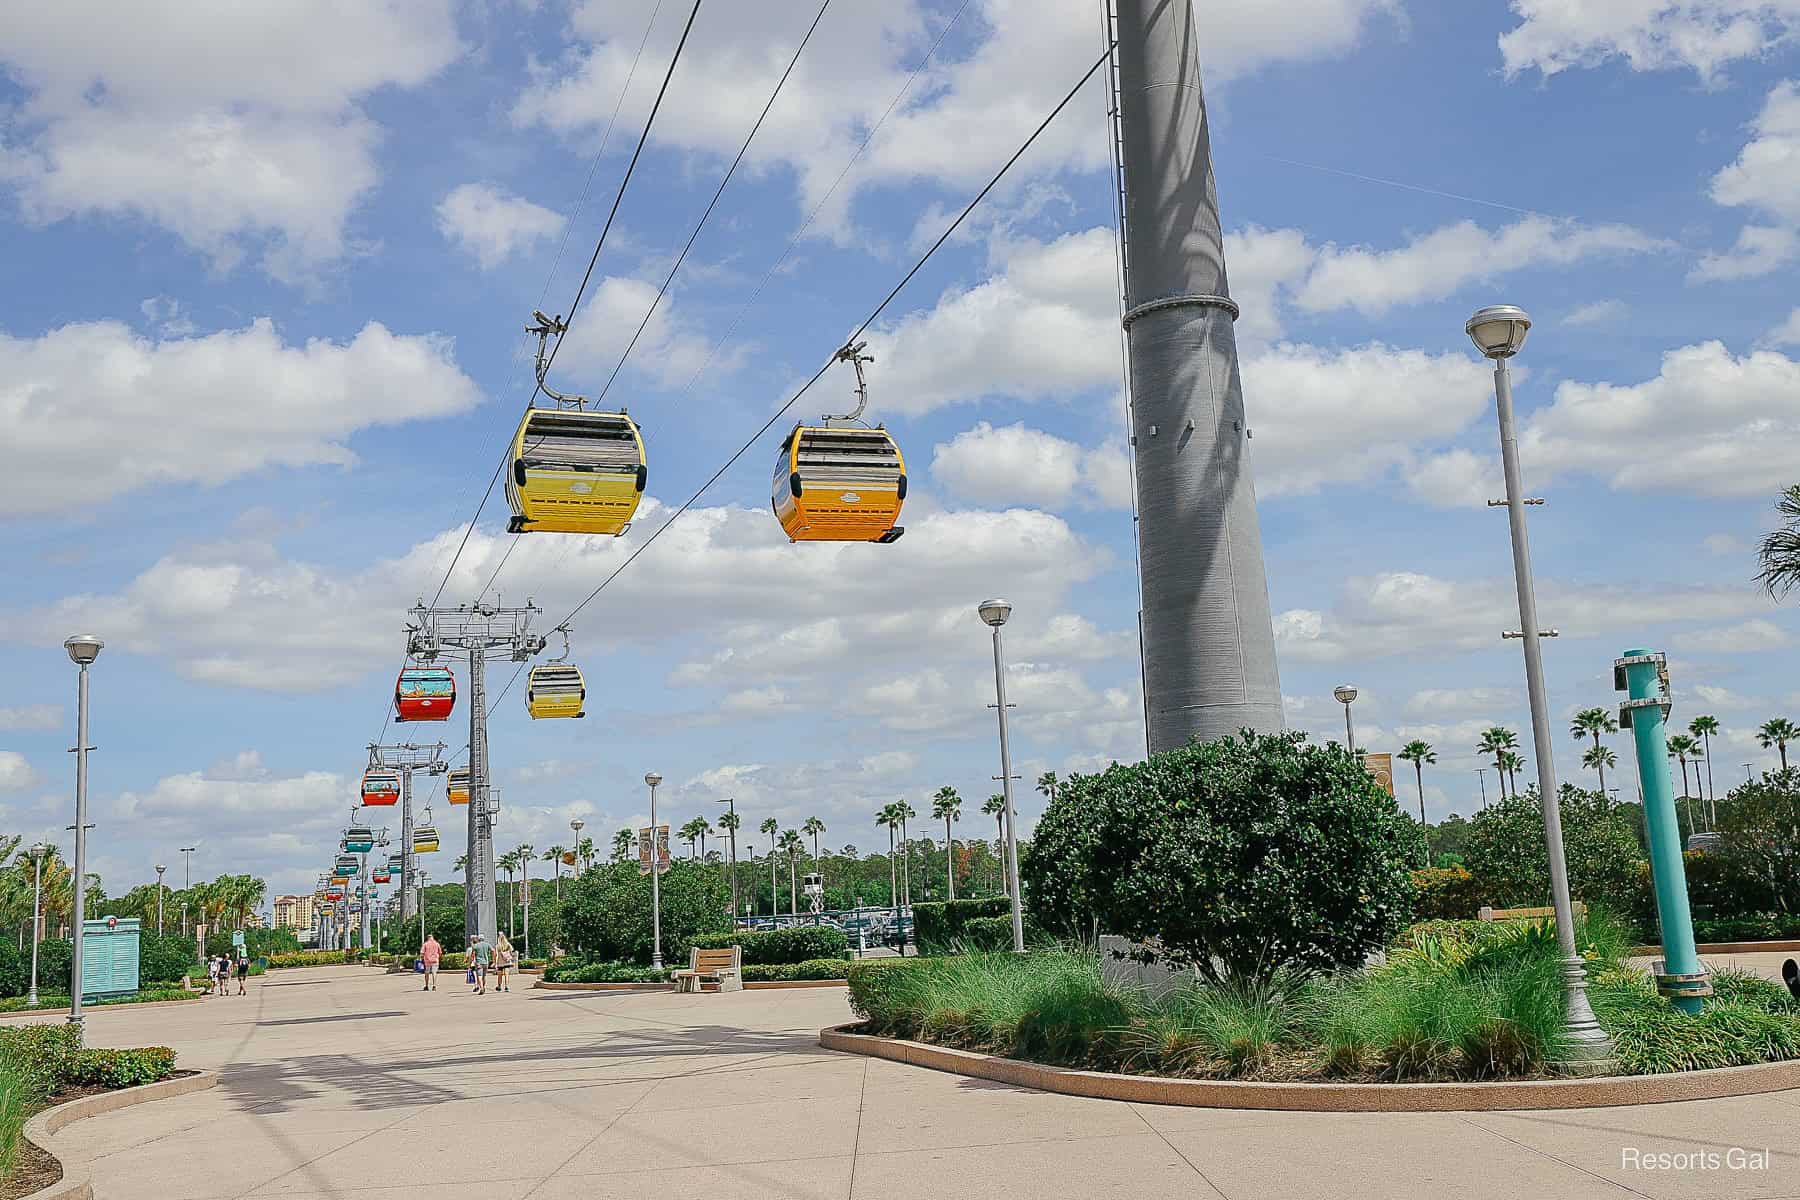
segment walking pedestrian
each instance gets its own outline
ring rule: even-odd
[[[250,968],[250,963],[247,953],[241,952],[236,965],[237,995],[246,995],[246,984]]]
[[[433,935],[428,935],[421,949],[421,959],[424,968],[425,982],[423,990],[436,990],[437,977],[442,955],[442,946]]]
[[[476,994],[485,994],[488,972],[494,961],[493,946],[478,935],[472,952],[474,968],[476,973]]]
[[[516,963],[516,952],[507,935],[503,932],[499,934],[495,950],[496,991],[510,991],[509,982],[509,974]]]

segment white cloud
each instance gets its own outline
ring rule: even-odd
[[[1090,452],[1076,443],[1018,423],[998,429],[984,421],[935,448],[931,470],[934,479],[962,497],[979,502],[1026,503],[1057,507],[1072,501],[1118,508],[1129,504],[1129,477],[1121,446],[1114,444]]]
[[[1571,311],[1563,318],[1561,323],[1566,326],[1577,327],[1611,324],[1623,318],[1629,312],[1628,308],[1622,301],[1615,299],[1604,299],[1579,306]]]
[[[1520,704],[1522,697],[1517,688],[1487,687],[1473,687],[1454,689],[1423,689],[1414,693],[1404,704],[1405,711],[1412,714],[1440,717],[1513,708]]]
[[[224,268],[260,247],[264,268],[279,279],[296,280],[345,253],[349,215],[379,178],[373,154],[382,132],[363,112],[361,102],[383,87],[416,87],[443,69],[461,51],[448,0],[412,4],[290,1],[212,8],[165,0],[129,5],[96,22],[77,9],[52,4],[10,12],[0,58],[28,94],[12,121],[13,136],[0,146],[0,179],[13,185],[27,221],[46,222],[87,215],[134,215],[167,229]]]
[[[1784,629],[1767,619],[1752,619],[1733,625],[1702,630],[1676,635],[1672,645],[1681,650],[1694,653],[1753,653],[1784,648],[1792,643],[1792,639]]]
[[[1697,684],[1688,689],[1704,705],[1709,709],[1741,710],[1755,706],[1758,702],[1721,687],[1704,684]]]
[[[1748,224],[1742,228],[1732,248],[1723,252],[1707,252],[1698,262],[1688,276],[1690,282],[1722,282],[1761,277],[1782,269],[1800,255],[1800,235],[1792,228]]]
[[[438,227],[445,238],[474,257],[483,270],[491,270],[514,254],[528,252],[538,240],[550,238],[562,231],[565,221],[560,214],[487,183],[465,183],[448,192],[436,207]]]
[[[789,701],[788,693],[780,687],[767,686],[756,688],[748,688],[730,692],[723,698],[718,707],[727,714],[750,716],[771,716],[778,715],[777,711]]]
[[[1748,553],[1748,549],[1744,542],[1735,535],[1724,533],[1715,533],[1705,537],[1702,544],[1708,553],[1720,557],[1738,557]]]
[[[18,791],[35,785],[38,781],[38,776],[24,755],[15,751],[0,750],[0,792]]]
[[[924,180],[959,189],[986,180],[1096,56],[1096,26],[1080,5],[1044,5],[1021,0],[983,0],[963,16],[959,36],[981,35],[965,56],[947,48],[893,112],[823,217],[819,232],[847,237],[849,208],[859,188]],[[819,201],[942,27],[945,14],[916,0],[827,13],[746,159],[752,167],[784,166],[795,172],[803,210]],[[755,113],[760,111],[806,26],[807,14],[795,11],[776,21],[752,5],[724,7],[694,30],[678,72],[707,86],[672,88],[657,118],[656,140],[721,156],[734,153]],[[610,117],[644,32],[647,4],[585,0],[571,14],[569,51],[555,67],[542,66],[513,109],[516,124],[540,124],[583,142],[595,139]],[[1228,0],[1208,6],[1205,48],[1207,80],[1215,85],[1274,62],[1304,60],[1348,51],[1377,13],[1398,11],[1392,0],[1294,0],[1277,10],[1259,0]],[[1107,161],[1096,108],[1078,104],[1041,138],[1020,173],[1102,169]],[[651,38],[619,123],[631,134],[644,118],[679,34],[679,21],[663,20]]]
[[[63,722],[63,709],[58,705],[40,704],[12,707],[0,707],[0,730],[35,731],[46,731],[60,728]]]
[[[79,503],[96,504],[137,488],[166,483],[218,484],[270,466],[347,465],[355,460],[344,439],[359,429],[466,411],[480,400],[476,385],[454,364],[451,339],[435,335],[397,335],[373,321],[345,344],[314,338],[303,345],[287,343],[267,318],[242,328],[199,337],[152,341],[113,321],[66,325],[31,340],[0,335],[0,425],[9,431],[0,448],[0,514],[26,514],[67,508],[69,497],[64,480],[81,477]],[[116,447],[120,452],[97,464],[92,447]]]
[[[1483,506],[1487,500],[1504,495],[1501,469],[1497,457],[1479,455],[1466,449],[1457,448],[1414,462],[1406,472],[1407,483],[1414,495],[1434,506],[1449,508]]]
[[[1592,67],[1620,57],[1635,71],[1687,68],[1709,81],[1723,67],[1735,61],[1759,58],[1800,29],[1800,4],[1792,0],[1583,0],[1513,0],[1512,9],[1521,23],[1498,39],[1506,72],[1509,76],[1534,68],[1548,76],[1573,68]]]
[[[1564,471],[1592,474],[1625,491],[1672,491],[1713,496],[1758,497],[1791,484],[1791,466],[1800,456],[1800,363],[1769,349],[1735,357],[1719,342],[1711,341],[1666,352],[1658,376],[1638,384],[1564,382],[1558,386],[1553,404],[1531,416],[1520,438],[1522,458],[1545,476]]]
[[[591,289],[576,317],[572,321],[554,372],[574,368],[601,373],[598,383],[605,383],[657,296],[657,286],[641,279],[607,275]],[[667,387],[685,383],[707,362],[711,342],[678,309],[673,295],[664,295],[638,339],[625,369],[643,373]],[[742,355],[742,347],[737,354],[724,354],[712,360],[710,369],[721,372],[732,368]],[[568,390],[579,390],[592,397],[597,389],[564,383]],[[625,402],[609,395],[608,405]]]
[[[1762,340],[1764,344],[1775,345],[1800,345],[1800,308],[1794,308],[1788,315],[1782,324],[1771,330]]]
[[[1594,258],[1666,250],[1667,244],[1624,225],[1585,226],[1575,222],[1532,215],[1493,232],[1466,220],[1425,234],[1397,249],[1381,251],[1360,247],[1325,246],[1293,298],[1302,311],[1321,312],[1352,309],[1369,316],[1381,316],[1397,306],[1447,298],[1467,284],[1534,267],[1566,266]]]
[[[1298,661],[1335,661],[1389,656],[1401,659],[1429,658],[1447,651],[1489,650],[1501,645],[1501,632],[1517,627],[1517,601],[1510,580],[1450,581],[1410,570],[1349,579],[1333,610],[1293,609],[1275,615],[1277,650]],[[1768,596],[1751,588],[1571,584],[1542,578],[1538,584],[1539,613],[1546,626],[1560,629],[1562,639],[1608,637],[1622,644],[1639,639],[1647,630],[1739,619],[1769,611]]]

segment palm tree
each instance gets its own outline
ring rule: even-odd
[[[1591,737],[1595,746],[1600,745],[1601,736],[1618,732],[1618,725],[1611,711],[1605,708],[1596,707],[1579,710],[1571,720],[1570,735],[1577,742]]]
[[[1479,755],[1490,756],[1494,758],[1502,792],[1503,800],[1507,793],[1507,771],[1501,760],[1503,754],[1516,749],[1518,742],[1516,736],[1511,730],[1497,726],[1490,728],[1484,732],[1476,748]]]
[[[804,844],[798,831],[790,829],[782,833],[779,844],[780,851],[785,852],[790,868],[790,915],[797,917],[797,858],[804,850]]]
[[[1757,734],[1760,745],[1765,749],[1773,747],[1779,750],[1782,771],[1787,771],[1786,745],[1791,741],[1800,740],[1800,727],[1786,717],[1777,717],[1766,722],[1759,729]]]
[[[689,842],[690,846],[690,859],[695,858],[697,845],[703,836],[704,817],[695,817],[681,826],[678,831],[678,837]]]
[[[1058,787],[1060,783],[1057,773],[1052,769],[1041,774],[1036,783],[1037,790],[1040,794],[1045,795],[1050,803],[1054,804]]]
[[[1425,831],[1426,843],[1426,865],[1430,866],[1429,835],[1429,827],[1426,821],[1425,805],[1422,781],[1422,765],[1429,763],[1434,765],[1437,761],[1433,746],[1423,740],[1415,739],[1406,744],[1399,752],[1398,757],[1414,765],[1418,791],[1421,828]]]
[[[946,866],[948,899],[954,901],[956,897],[954,882],[954,842],[952,834],[952,822],[960,819],[961,798],[952,786],[943,786],[933,797],[933,818],[944,820],[946,831]],[[1040,782],[1042,787],[1045,779],[1050,781],[1048,785],[1053,789],[1055,785],[1054,772],[1047,772]]]
[[[516,850],[499,856],[495,860],[496,867],[507,874],[508,894],[508,916],[509,934],[516,931],[513,916],[516,897],[513,885],[513,874],[515,870],[518,856]]]
[[[894,805],[890,803],[879,810],[876,819],[877,826],[888,829],[890,837],[890,908],[898,908],[898,882],[895,852],[895,834],[899,824]]]
[[[1800,580],[1800,483],[1786,489],[1776,500],[1776,508],[1782,519],[1781,526],[1765,536],[1759,548],[1760,571],[1757,577],[1774,597],[1779,598],[1786,595]]]
[[[1689,733],[1702,739],[1703,753],[1707,760],[1708,828],[1716,828],[1716,793],[1713,783],[1710,755],[1710,737],[1720,732],[1720,724],[1716,717],[1704,714],[1695,717],[1689,724]]]
[[[531,890],[530,865],[535,855],[535,847],[528,843],[522,843],[513,850],[522,878],[526,905],[531,904]],[[527,910],[526,923],[527,933],[523,948],[527,953],[529,949],[528,933],[529,929],[529,914]],[[516,886],[512,896],[515,906],[518,898]]]
[[[633,848],[638,839],[634,831],[629,828],[622,828],[616,832],[612,840],[611,857],[616,862],[625,862],[632,856]]]
[[[779,828],[779,822],[772,816],[764,819],[759,826],[759,831],[770,836],[771,848],[769,857],[771,874],[771,917],[775,916],[778,910],[778,904],[776,898],[776,835]]]
[[[562,856],[569,851],[567,847],[557,844],[548,848],[541,857],[545,861],[552,862],[555,881],[555,898],[560,901],[560,870],[562,863]]]
[[[1687,801],[1689,831],[1693,832],[1698,828],[1694,822],[1693,805],[1689,790],[1687,767],[1690,758],[1698,758],[1702,754],[1698,739],[1688,734],[1675,734],[1667,737],[1667,751],[1669,755],[1679,759],[1683,773],[1683,799]]]
[[[1518,796],[1517,772],[1525,766],[1525,760],[1521,755],[1510,750],[1502,750],[1497,757],[1497,764],[1505,778],[1509,781],[1510,793],[1514,798]]]
[[[802,824],[801,831],[812,838],[813,844],[813,857],[815,872],[819,872],[823,883],[822,868],[820,861],[819,837],[827,828],[824,822],[816,816],[809,816]]]
[[[595,844],[591,836],[583,836],[577,842],[574,848],[578,861],[581,865],[581,869],[585,872],[591,865],[596,852]]]
[[[997,825],[997,855],[1001,860],[1001,870],[1003,890],[1003,896],[1010,896],[1010,879],[1005,860],[1005,834],[1004,825],[1006,804],[1004,794],[995,793],[983,803],[982,810],[984,814],[994,817]]]
[[[905,905],[911,908],[910,889],[910,852],[908,846],[908,822],[918,815],[906,800],[902,799],[895,804],[895,812],[900,828],[900,836],[902,892]]]
[[[1606,794],[1605,769],[1616,767],[1617,761],[1616,754],[1608,747],[1596,745],[1588,748],[1583,755],[1582,766],[1597,770],[1599,776],[1600,792]]]

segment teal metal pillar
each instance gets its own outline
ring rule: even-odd
[[[1635,743],[1656,902],[1664,955],[1655,979],[1659,990],[1678,1010],[1697,1014],[1712,991],[1709,978],[1698,957],[1689,904],[1681,837],[1668,766],[1666,724],[1670,709],[1666,657],[1660,652],[1634,648],[1615,661],[1614,689],[1628,691],[1628,698],[1620,704],[1619,725],[1632,733]]]

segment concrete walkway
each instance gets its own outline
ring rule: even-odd
[[[1131,1198],[1377,1198],[1800,1197],[1800,1093],[1635,1108],[1507,1114],[1350,1115],[1180,1109],[1058,1096],[820,1050],[816,1029],[849,1018],[843,991],[819,989],[696,996],[527,992],[474,997],[453,977],[439,994],[422,994],[414,978],[352,967],[281,972],[252,984],[252,995],[149,1010],[103,1009],[90,1016],[91,1044],[176,1046],[184,1066],[222,1070],[219,1088],[76,1123],[53,1139],[59,1157],[91,1167],[98,1200],[248,1196],[393,1198],[814,1197]],[[1626,1165],[1631,1154],[1718,1154],[1717,1169]],[[1765,1167],[1732,1167],[1731,1148],[1772,1152]]]

